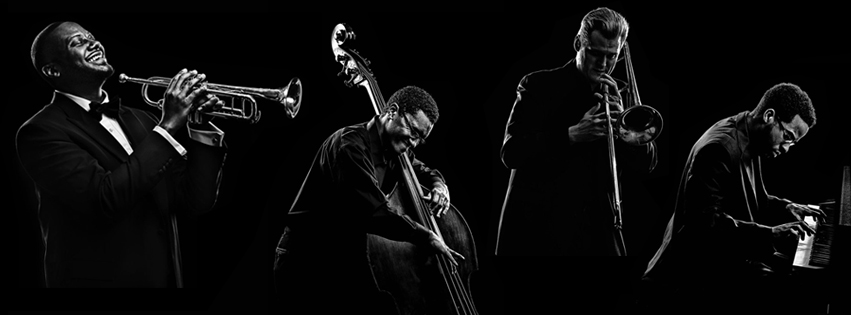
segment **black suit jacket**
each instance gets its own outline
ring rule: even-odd
[[[504,142],[500,152],[502,160],[511,173],[499,224],[496,254],[501,255],[586,256],[610,256],[623,255],[616,243],[613,212],[609,196],[614,190],[608,155],[608,145],[605,138],[591,142],[568,144],[568,129],[598,102],[591,87],[577,69],[573,59],[561,67],[533,72],[523,77],[517,88],[517,96],[506,126]],[[616,140],[616,155],[621,183],[652,171],[657,161],[654,141],[642,146],[631,146]]]
[[[35,185],[38,202],[38,213],[45,249],[44,266],[46,287],[168,287],[174,280],[174,269],[170,247],[173,242],[170,215],[183,211],[195,215],[211,210],[215,203],[226,149],[203,145],[189,138],[186,130],[181,130],[174,138],[188,150],[183,158],[164,137],[153,131],[159,119],[149,112],[122,106],[118,120],[134,151],[130,156],[100,123],[100,119],[91,115],[67,97],[57,93],[51,102],[20,127],[16,139],[18,157],[24,169]]]
[[[684,167],[677,195],[675,210],[669,221],[662,244],[647,266],[645,277],[657,281],[707,284],[694,279],[710,280],[719,283],[740,277],[762,267],[758,263],[768,262],[776,250],[770,226],[795,221],[795,217],[785,208],[791,201],[767,194],[761,172],[761,157],[751,156],[747,148],[750,141],[747,122],[748,110],[717,122],[704,133],[693,146]]]

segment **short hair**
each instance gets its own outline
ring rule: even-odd
[[[33,66],[34,66],[39,76],[49,83],[51,82],[43,75],[41,69],[44,65],[52,61],[53,57],[48,55],[47,47],[50,45],[49,41],[54,30],[65,21],[58,21],[50,24],[41,31],[35,38],[32,44],[30,53]]]
[[[386,106],[394,103],[398,104],[400,113],[416,114],[421,109],[433,125],[439,119],[439,112],[435,101],[430,94],[421,88],[414,86],[406,86],[396,91],[389,99]],[[387,107],[385,107],[384,112],[387,112]]]
[[[589,12],[584,16],[581,22],[580,28],[575,39],[574,45],[576,50],[583,46],[587,45],[589,41],[590,35],[594,30],[598,30],[606,39],[621,39],[621,44],[626,41],[629,30],[629,24],[622,15],[615,11],[605,7],[600,7]]]
[[[752,112],[758,115],[762,115],[766,109],[770,108],[774,109],[779,119],[784,122],[789,122],[793,119],[795,115],[799,115],[802,119],[809,127],[813,127],[816,122],[816,117],[814,108],[812,102],[807,93],[798,86],[791,83],[779,83],[767,90],[762,97],[759,103]]]

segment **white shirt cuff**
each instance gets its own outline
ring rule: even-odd
[[[187,152],[185,148],[181,145],[163,128],[159,126],[155,126],[154,131],[158,133],[164,137],[180,154],[181,156],[185,156]]]
[[[206,145],[217,147],[223,147],[223,142],[224,132],[210,122],[206,123],[215,130],[200,130],[189,128],[187,128],[189,133],[189,137],[194,140],[202,143]]]

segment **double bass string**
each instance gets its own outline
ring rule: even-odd
[[[435,258],[438,260],[438,267],[446,285],[454,307],[462,312],[461,314],[477,314],[471,299],[465,292],[462,280],[457,272],[455,272],[456,268],[443,255],[437,254]],[[430,229],[443,238],[437,225],[434,217],[422,203],[422,199],[416,201],[418,213],[421,219]],[[417,196],[424,196],[419,185],[414,178],[412,165],[407,155],[403,155],[405,166],[412,178],[407,178],[409,186],[416,190],[413,194]]]

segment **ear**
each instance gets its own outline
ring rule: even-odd
[[[580,35],[577,34],[575,37],[573,46],[574,46],[575,51],[579,52],[579,51],[581,47]]]
[[[399,106],[396,102],[389,104],[387,108],[387,114],[391,115],[391,116],[395,115],[398,111],[399,110]]]
[[[771,108],[769,108],[765,110],[763,114],[763,119],[766,124],[770,124],[774,122],[776,112]]]
[[[48,78],[53,79],[60,77],[60,72],[58,68],[55,64],[51,63],[49,63],[42,66],[41,69],[42,74]]]

